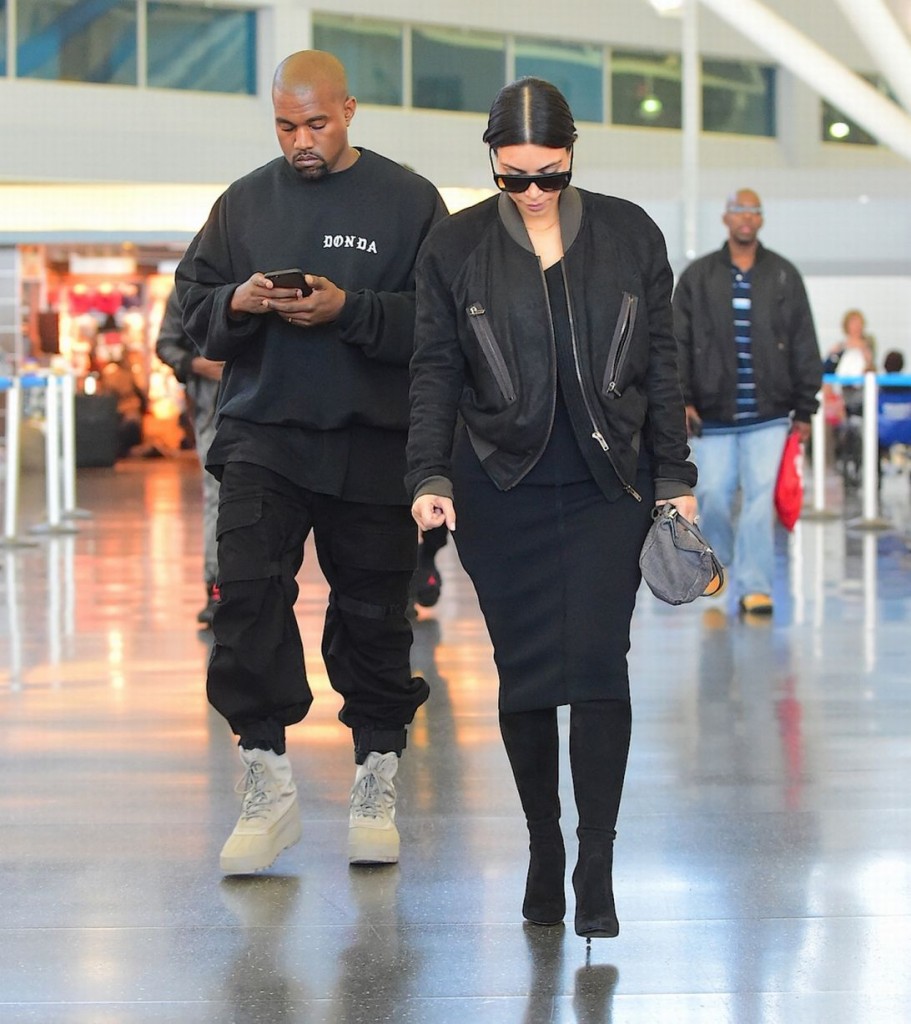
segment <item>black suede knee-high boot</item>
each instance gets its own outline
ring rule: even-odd
[[[613,844],[630,743],[631,727],[631,708],[628,700],[601,700],[571,704],[570,723],[570,759],[578,817],[579,858],[572,879],[576,897],[575,926],[576,933],[587,938],[617,936],[619,931],[612,886]]]
[[[559,765],[559,740],[556,710],[549,708],[524,712],[500,714],[500,729],[528,827],[530,857],[522,915],[529,921],[537,924],[550,925],[561,922],[565,913],[565,852],[560,823],[560,805],[558,791]]]

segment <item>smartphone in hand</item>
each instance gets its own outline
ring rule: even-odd
[[[276,287],[301,290],[302,296],[306,296],[312,293],[312,289],[306,282],[303,271],[298,268],[289,268],[289,269],[267,272],[263,275]]]

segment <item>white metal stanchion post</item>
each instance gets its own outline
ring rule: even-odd
[[[8,386],[6,404],[6,457],[4,539],[8,543],[15,543],[18,508],[18,493],[20,461],[21,386],[18,379],[13,379]]]
[[[60,414],[61,400],[60,376],[50,375],[46,379],[45,424],[45,470],[47,521],[32,528],[33,532],[51,534],[75,532],[75,528],[61,522],[61,491],[60,426],[61,418]]]
[[[878,484],[879,462],[878,437],[878,387],[875,372],[869,371],[864,375],[863,386],[862,468],[862,518],[851,523],[852,527],[874,530],[888,529],[891,525],[889,521],[879,515]]]
[[[75,376],[71,373],[67,373],[60,378],[61,399],[63,504],[62,514],[64,518],[90,518],[92,513],[76,507],[76,453],[75,432],[76,428],[75,415]]]
[[[27,541],[17,535],[19,492],[22,392],[21,381],[17,376],[9,380],[6,403],[6,433],[5,437],[6,459],[4,527],[3,546],[9,548],[25,546],[34,546],[34,542]]]
[[[825,510],[826,459],[826,423],[821,393],[819,406],[811,421],[812,463],[812,507],[801,512],[801,518],[812,520],[833,519],[837,517],[837,513]]]

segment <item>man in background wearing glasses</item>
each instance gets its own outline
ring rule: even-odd
[[[773,612],[774,528],[773,494],[781,455],[788,432],[794,430],[807,440],[820,386],[822,368],[812,315],[801,274],[790,262],[763,246],[757,238],[764,221],[760,198],[753,190],[742,189],[728,198],[722,219],[729,236],[721,249],[697,259],[682,273],[673,297],[675,328],[680,350],[680,371],[693,454],[699,470],[697,489],[702,529],[724,564],[731,567],[741,613],[771,616]],[[740,490],[740,514],[735,525],[734,504]]]

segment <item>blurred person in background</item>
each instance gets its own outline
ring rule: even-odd
[[[862,311],[852,308],[844,314],[842,321],[843,338],[829,352],[824,363],[824,374],[835,374],[842,377],[857,377],[874,368],[874,340],[866,331],[866,321]]]
[[[763,246],[758,237],[764,221],[761,201],[755,190],[741,189],[727,199],[722,219],[729,234],[721,249],[693,261],[680,276],[673,297],[675,330],[680,350],[680,373],[694,459],[699,469],[698,496],[702,531],[724,565],[730,567],[741,612],[752,615],[772,615],[775,544],[774,488],[786,438],[791,429],[807,441],[820,387],[822,367],[810,304],[801,275],[789,261]],[[740,492],[739,515],[735,522],[735,499]]]
[[[181,311],[176,290],[173,289],[168,298],[156,342],[156,352],[160,360],[171,367],[177,380],[185,386],[197,452],[202,469],[203,513],[203,574],[206,593],[206,603],[197,615],[197,621],[204,626],[211,626],[218,597],[217,585],[218,573],[216,531],[219,489],[219,480],[205,469],[207,454],[215,435],[216,406],[224,362],[202,356],[183,328]]]

